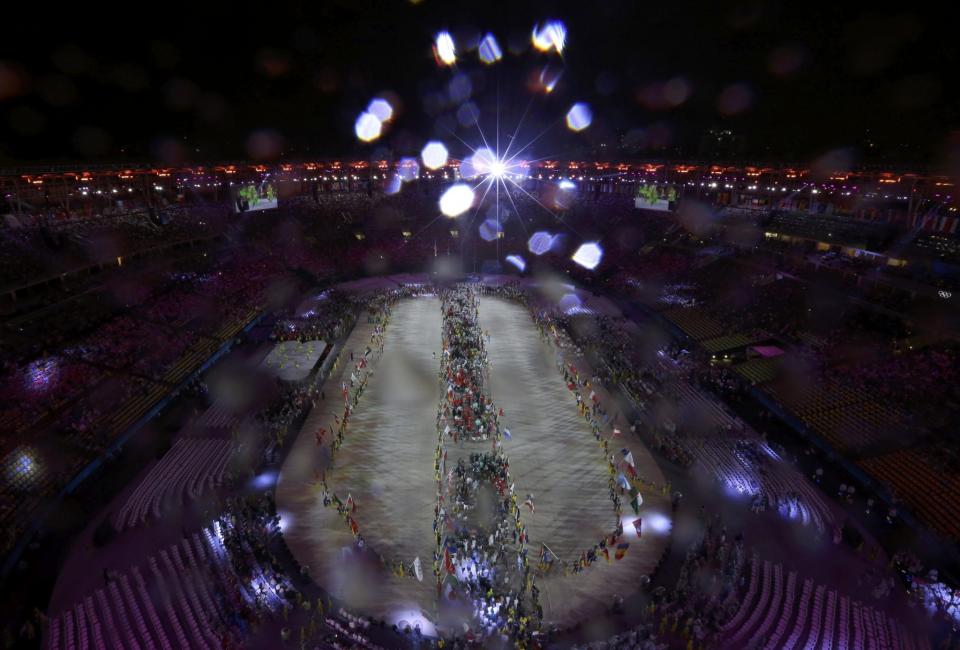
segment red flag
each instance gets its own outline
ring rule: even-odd
[[[354,519],[352,517],[348,517],[349,523],[351,530],[354,535],[357,535],[359,531],[358,526]]]
[[[642,520],[643,519],[639,518],[633,522],[633,525],[636,531],[637,537],[640,538],[641,536],[641,532]]]
[[[451,556],[448,549],[445,548],[444,555],[444,565],[445,569],[449,574],[454,575],[455,573],[455,568],[452,562]]]

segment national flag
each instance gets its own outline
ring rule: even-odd
[[[641,535],[642,519],[638,517],[633,523],[633,525],[636,531],[638,539],[642,536]]]
[[[625,490],[630,490],[632,486],[631,484],[624,474],[622,472],[618,474],[617,480],[617,484]]]
[[[422,570],[420,558],[416,556],[413,563],[414,573],[419,582],[423,582],[423,577]]]
[[[356,506],[351,494],[348,493],[348,499],[347,497],[346,505],[350,508],[351,512],[355,512],[356,510]]]
[[[636,477],[637,475],[634,459],[631,452],[626,448],[623,448],[620,453],[624,456],[623,460],[627,467],[627,471],[632,477]]]
[[[635,514],[639,515],[639,509],[643,502],[642,497],[639,492],[635,487],[631,487],[630,492],[631,499],[630,502],[631,507],[635,510]]]
[[[510,430],[505,428],[503,431],[503,437],[507,439],[508,440],[512,440],[512,435],[510,431]]]
[[[352,532],[355,536],[358,535],[359,531],[358,526],[356,522],[352,517],[348,517],[350,528]]]
[[[616,549],[615,556],[615,560],[621,560],[625,555],[629,547],[629,543],[624,542],[619,544],[618,544]]]

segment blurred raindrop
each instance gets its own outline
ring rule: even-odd
[[[421,158],[426,168],[432,170],[437,169],[446,165],[448,158],[448,152],[446,148],[441,142],[435,141],[431,141],[426,144],[421,152]]]
[[[78,152],[84,155],[97,156],[103,154],[109,149],[110,143],[110,137],[108,133],[100,127],[92,126],[81,126],[75,133],[73,139],[73,143]]]
[[[479,49],[479,57],[481,61],[487,64],[492,64],[498,61],[502,58],[502,52],[496,39],[492,33],[487,33],[480,42]]]
[[[578,132],[589,127],[592,121],[592,112],[588,105],[579,101],[571,107],[567,113],[566,118],[566,123],[569,129],[573,131]]]
[[[264,129],[253,132],[248,138],[246,143],[248,155],[253,159],[258,160],[267,160],[274,159],[280,156],[283,146],[283,140],[279,133],[270,129]]]
[[[390,121],[392,119],[394,111],[392,106],[386,99],[380,98],[374,98],[367,107],[367,112],[373,115],[382,123]]]
[[[548,65],[543,67],[539,74],[537,87],[544,92],[549,93],[553,92],[562,75],[563,71],[560,67],[553,67]]]
[[[770,54],[768,58],[768,69],[773,75],[784,77],[792,75],[800,71],[805,63],[807,57],[807,53],[805,49],[799,46],[791,45],[786,45],[774,49]]]
[[[401,190],[402,184],[402,180],[399,174],[393,174],[389,179],[384,189],[384,192],[389,195],[397,194]]]
[[[524,259],[519,255],[514,254],[506,256],[506,261],[511,264],[515,267],[521,272],[525,271],[526,263]]]
[[[567,31],[565,25],[560,21],[556,20],[546,21],[542,27],[539,24],[534,26],[531,36],[531,41],[534,47],[543,52],[548,52],[554,49],[558,54],[562,54],[566,41]]]
[[[382,123],[376,116],[368,112],[362,112],[355,122],[355,132],[358,138],[364,142],[371,142],[380,137],[382,130]]]
[[[572,256],[572,260],[579,265],[590,270],[596,269],[602,259],[603,251],[599,244],[594,242],[583,243]]]
[[[739,114],[750,108],[753,98],[753,94],[749,86],[743,83],[737,83],[726,86],[720,94],[717,100],[717,108],[722,114],[731,116]]]
[[[398,173],[402,181],[407,182],[415,180],[419,175],[419,164],[416,158],[408,157],[402,158],[398,167]]]
[[[460,104],[469,99],[472,92],[472,85],[469,77],[465,74],[456,74],[448,85],[448,98],[452,104]]]
[[[163,89],[165,102],[170,109],[178,111],[186,110],[192,107],[199,94],[199,89],[192,81],[181,78],[173,78],[165,84]]]
[[[466,102],[457,109],[457,120],[460,125],[465,128],[473,126],[477,123],[480,113],[478,107],[472,102]]]
[[[474,192],[469,186],[463,183],[458,183],[449,187],[442,195],[439,202],[439,206],[442,213],[449,217],[455,217],[467,211],[472,205],[474,198]]]
[[[492,242],[498,238],[501,231],[499,223],[494,219],[486,219],[479,227],[479,234],[481,238],[488,242]]]
[[[6,100],[23,94],[27,89],[28,83],[28,79],[25,73],[17,67],[12,64],[5,62],[0,62],[0,101]]]
[[[433,51],[436,59],[439,64],[448,65],[452,65],[456,63],[456,48],[452,36],[447,31],[442,31],[436,35]]]
[[[535,255],[539,256],[549,252],[554,242],[554,235],[546,231],[538,231],[533,234],[528,241],[528,250]]]

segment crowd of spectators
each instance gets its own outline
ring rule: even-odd
[[[186,357],[200,363],[206,353],[235,334],[226,324],[243,323],[264,306],[277,307],[291,273],[307,284],[400,270],[423,270],[431,256],[460,245],[445,219],[435,223],[435,192],[429,188],[385,197],[364,192],[331,192],[289,199],[280,211],[238,217],[223,203],[166,207],[156,220],[141,206],[114,206],[66,219],[21,219],[17,227],[0,228],[0,285],[26,284],[44,274],[108,260],[183,240],[223,236],[223,242],[192,248],[178,265],[125,293],[107,284],[70,298],[68,319],[61,310],[39,311],[9,329],[12,343],[0,375],[0,445],[10,459],[28,427],[52,452],[74,454],[73,470],[108,448],[117,432],[108,426],[117,410],[173,388],[170,374]],[[513,193],[516,210],[533,212],[521,239],[515,233],[500,243],[525,248],[527,234],[540,227],[609,241],[605,267],[595,275],[573,266],[571,276],[605,284],[607,290],[636,299],[659,311],[672,308],[699,309],[722,325],[724,332],[780,341],[789,357],[811,360],[809,383],[826,387],[838,383],[909,414],[917,424],[944,425],[956,410],[957,352],[951,345],[905,348],[912,326],[899,312],[911,306],[902,295],[856,290],[857,301],[811,288],[808,273],[774,255],[729,252],[718,239],[694,245],[667,216],[638,219],[628,197],[604,193],[585,195],[567,205],[563,197],[545,190],[534,197]],[[559,312],[555,315],[585,351],[603,359],[596,371],[603,382],[620,383],[640,408],[648,405],[665,391],[663,372],[647,350],[637,350],[615,320],[596,314],[585,329],[581,317]],[[334,340],[349,326],[356,306],[333,293],[316,313],[286,313],[272,330],[276,340]],[[664,345],[655,350],[706,390],[729,398],[743,395],[748,388],[731,369],[716,367],[702,351]],[[315,397],[308,391],[291,387],[257,417],[272,432],[282,432]],[[690,466],[695,458],[674,432],[656,430],[652,439],[655,447],[682,466]],[[3,489],[3,521],[12,521],[25,488]],[[112,274],[137,285],[147,270],[117,267]],[[724,546],[708,535],[707,561],[724,567],[715,549]],[[41,484],[47,493],[62,489],[68,470]],[[534,200],[552,206],[563,222],[535,207]],[[711,626],[709,615],[697,623],[705,630]],[[36,467],[54,466],[40,457]]]

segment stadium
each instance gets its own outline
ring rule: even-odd
[[[385,9],[406,45],[390,51],[403,64],[363,80],[355,49],[306,74],[307,55],[344,28],[361,41],[382,29],[380,10],[336,5],[344,20],[310,33],[290,24],[290,48],[257,49],[249,72],[266,80],[213,101],[156,40],[140,70],[163,85],[166,104],[131,117],[138,98],[103,109],[119,126],[90,127],[87,103],[108,68],[98,47],[71,41],[51,61],[0,60],[0,105],[16,133],[0,147],[0,305],[3,359],[0,395],[3,647],[86,648],[897,648],[960,648],[960,375],[957,296],[960,289],[955,97],[910,80],[911,99],[882,117],[940,115],[930,133],[907,129],[916,144],[941,154],[870,153],[884,137],[811,136],[809,156],[746,146],[740,138],[777,142],[751,123],[781,116],[776,92],[804,94],[799,69],[816,70],[817,48],[771,48],[767,73],[792,90],[773,92],[761,78],[716,86],[705,131],[695,102],[713,83],[692,73],[666,78],[604,71],[583,83],[591,47],[627,58],[633,50],[614,39],[602,45],[584,8],[479,21],[464,9],[436,9],[428,0]],[[924,59],[911,59],[904,28],[939,33],[926,14],[871,21],[846,8],[830,15],[829,30],[860,35],[847,45],[877,69],[868,78],[879,87],[911,60],[927,79],[947,72]],[[258,91],[282,92],[302,76],[337,117],[322,135],[297,136],[295,109],[267,128],[241,117],[295,105],[296,92],[256,108]],[[766,35],[771,15],[724,13],[715,47],[729,34]],[[75,136],[61,153],[63,123],[32,119],[47,110],[77,119]],[[141,60],[132,52],[125,68],[110,68],[130,85]],[[223,108],[212,126],[201,119],[214,103]],[[797,22],[792,43],[810,34]]]

